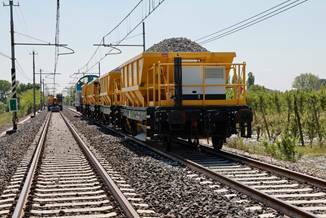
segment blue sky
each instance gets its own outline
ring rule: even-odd
[[[229,36],[204,45],[209,51],[233,51],[237,53],[237,62],[247,62],[248,71],[252,71],[256,78],[256,82],[270,88],[283,90],[290,89],[294,77],[300,73],[311,72],[322,78],[326,78],[326,62],[324,58],[326,50],[326,31],[324,27],[326,19],[326,0],[310,0],[305,3],[271,19]],[[193,40],[242,20],[277,4],[284,0],[201,0],[167,0],[146,20],[146,35],[147,47],[165,38],[183,36]],[[95,49],[93,44],[98,42],[102,36],[118,23],[123,16],[136,4],[139,0],[126,0],[122,1],[112,0],[82,1],[61,0],[60,43],[66,43],[76,51],[76,55],[60,56],[57,81],[61,90],[73,79],[69,76],[83,66]],[[14,9],[16,32],[25,33],[47,41],[54,41],[56,0],[19,0],[20,7]],[[41,68],[47,71],[53,71],[54,59],[54,48],[29,47],[21,46],[16,49],[18,60],[23,69],[18,68],[17,79],[23,82],[32,82],[32,58],[30,54],[34,48],[39,53],[36,58],[37,69]],[[10,55],[9,14],[9,7],[0,7],[0,52]],[[141,48],[124,49],[121,55],[107,57],[101,64],[101,70],[102,74],[118,66],[125,61],[142,52]],[[10,60],[0,56],[0,79],[10,79]],[[32,41],[16,34],[16,42]],[[128,42],[132,43],[141,43],[141,35]],[[105,54],[107,50],[102,48],[97,58]],[[140,33],[142,29],[137,29],[134,34]],[[121,35],[125,32],[121,30]]]

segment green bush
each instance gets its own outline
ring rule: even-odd
[[[0,113],[6,112],[7,110],[7,105],[5,103],[1,102],[0,103]]]
[[[257,150],[278,159],[293,161],[297,160],[304,153],[309,153],[325,155],[326,143],[326,85],[317,90],[311,89],[293,90],[282,92],[268,89],[262,86],[256,85],[252,85],[248,91],[247,98],[247,102],[253,111],[253,120],[252,124],[253,134],[257,139],[257,143],[243,143],[240,141],[233,145],[227,145],[232,147],[258,154]],[[308,145],[310,146],[301,146],[298,144]],[[302,136],[301,138],[300,129],[301,128]]]
[[[262,144],[265,149],[266,153],[272,156],[273,157],[278,158],[279,160],[280,156],[278,148],[275,143],[269,143],[269,142],[265,140],[266,141],[262,141]]]
[[[31,113],[33,109],[33,90],[31,89],[28,90],[19,95],[19,110],[18,114],[20,117]],[[40,99],[39,90],[36,90],[36,107],[38,110],[39,106],[39,103]]]
[[[19,110],[17,114],[19,118],[22,117],[23,117],[31,113],[33,109],[33,91],[34,90],[30,89],[18,95],[19,101]],[[5,112],[8,111],[8,107],[7,104],[0,102],[0,125],[11,122],[11,113]],[[36,90],[36,107],[38,110],[39,106],[39,103],[40,99],[39,90]]]
[[[282,159],[290,161],[294,161],[298,159],[301,156],[299,152],[298,153],[297,144],[298,142],[296,138],[291,135],[287,133],[286,133],[281,136],[281,139],[276,142],[278,148],[282,156],[281,160]]]

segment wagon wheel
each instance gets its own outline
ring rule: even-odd
[[[163,137],[162,135],[162,140],[163,144],[165,147],[165,151],[168,151],[166,152],[170,151],[171,147],[172,140],[172,136],[168,135],[164,135]]]
[[[190,138],[188,139],[188,143],[190,143],[193,147],[198,148],[199,144],[199,139],[197,138]]]
[[[223,147],[224,139],[222,137],[216,136],[212,136],[212,143],[215,150],[219,150]]]

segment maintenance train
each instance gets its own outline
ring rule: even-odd
[[[63,107],[63,95],[61,94],[57,94],[56,96],[52,95],[48,95],[47,102],[48,111],[52,111],[53,112],[58,111],[62,111]]]
[[[134,135],[142,134],[146,140],[161,140],[169,143],[174,138],[181,138],[195,144],[199,144],[199,139],[211,139],[214,149],[220,149],[227,138],[239,131],[242,137],[251,137],[252,132],[251,125],[253,115],[251,109],[246,103],[246,63],[233,63],[236,54],[232,52],[144,52],[129,60],[117,68],[100,77],[90,75],[81,79],[76,86],[76,108],[86,116],[99,120]]]

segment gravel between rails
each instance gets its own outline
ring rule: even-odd
[[[141,196],[147,204],[163,217],[259,217],[259,215],[269,213],[281,218],[283,216],[257,202],[255,202],[246,196],[219,183],[186,168],[173,161],[164,158],[146,149],[131,144],[131,142],[124,142],[121,138],[106,134],[95,125],[91,125],[88,121],[82,120],[71,112],[66,110],[64,113],[70,121],[93,147],[116,169]]]
[[[59,113],[52,113],[52,115],[41,158],[41,162],[38,164],[37,175],[35,175],[34,183],[29,196],[29,206],[25,216],[48,217],[73,216],[88,216],[97,217],[102,216],[108,217],[111,215],[115,217],[125,217],[118,204],[114,199],[112,195],[105,187],[84,155],[80,147],[76,141]]]
[[[44,120],[47,112],[43,112],[38,114],[35,118],[29,120],[25,123],[19,126],[17,132],[14,134],[5,136],[0,138],[0,195],[14,173],[21,160],[22,160],[28,148],[32,143]]]

